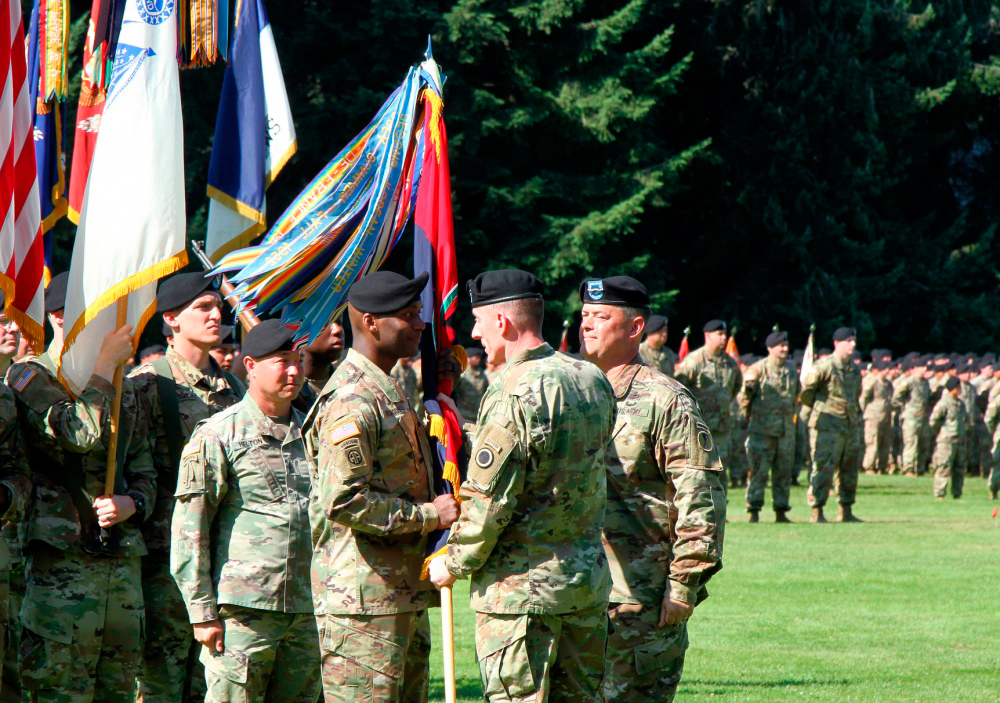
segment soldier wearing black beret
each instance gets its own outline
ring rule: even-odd
[[[640,355],[644,362],[656,368],[662,373],[672,378],[675,376],[676,367],[679,362],[677,354],[667,345],[668,335],[668,319],[665,315],[652,314],[646,324],[646,337],[640,346]]]

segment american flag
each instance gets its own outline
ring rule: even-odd
[[[7,37],[6,50],[0,51],[0,75],[5,79],[0,108],[0,137],[4,139],[3,159],[0,169],[0,211],[2,215],[0,234],[0,285],[6,295],[6,315],[16,322],[35,350],[42,351],[44,330],[43,240],[29,92],[24,31],[19,0],[0,0],[0,36]]]

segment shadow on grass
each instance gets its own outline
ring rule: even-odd
[[[458,678],[456,682],[456,693],[459,698],[482,698],[482,689],[480,683],[477,679],[468,679]],[[442,681],[432,681],[429,685],[429,700],[443,700],[444,696],[444,686]]]
[[[847,686],[853,683],[848,679],[831,679],[827,680],[807,679],[784,679],[776,681],[726,681],[691,679],[682,679],[681,687],[689,686],[747,688],[779,688],[791,686]]]

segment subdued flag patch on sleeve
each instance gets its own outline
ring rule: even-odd
[[[342,423],[330,429],[328,434],[329,439],[332,444],[338,444],[348,439],[360,436],[360,429],[356,421],[353,419]]]
[[[22,366],[18,371],[17,377],[13,379],[11,385],[14,390],[21,393],[37,375],[37,371],[27,366]]]
[[[181,459],[200,454],[202,447],[202,438],[197,438],[188,442]]]

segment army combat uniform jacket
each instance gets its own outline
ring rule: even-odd
[[[747,369],[741,391],[737,398],[740,411],[748,420],[748,433],[771,437],[794,437],[795,431],[794,425],[795,405],[799,390],[799,383],[795,365],[787,360],[779,367],[768,357],[753,364]]]
[[[803,407],[810,408],[808,426],[819,431],[827,431],[840,433],[855,432],[861,420],[860,400],[861,388],[861,380],[860,371],[850,359],[842,361],[833,354],[818,361],[804,379],[801,394]]]
[[[438,528],[438,515],[431,502],[434,498],[428,438],[401,386],[367,358],[352,348],[329,381],[306,420],[307,443],[317,466],[310,512],[313,535],[313,590],[316,615],[371,615],[420,611],[439,602],[437,592],[429,580],[420,580],[428,533]]]
[[[676,373],[676,379],[689,389],[700,405],[703,418],[714,435],[719,435],[720,447],[722,442],[721,437],[732,429],[731,405],[742,385],[742,375],[736,362],[724,352],[713,356],[702,347],[687,355]],[[723,447],[723,460],[726,453]]]
[[[675,368],[678,361],[678,357],[676,353],[664,344],[658,351],[654,349],[649,345],[648,340],[642,342],[639,349],[639,352],[643,362],[671,378],[675,377]]]
[[[483,614],[561,614],[606,606],[611,577],[601,541],[607,498],[605,452],[615,420],[614,393],[605,375],[592,364],[555,351],[547,343],[509,360],[501,373],[492,382],[482,402],[467,477],[460,490],[462,510],[448,543],[447,568],[457,578],[472,576],[472,609]]]
[[[608,496],[603,541],[614,581],[610,602],[659,606],[665,596],[694,605],[705,597],[705,583],[720,569],[727,501],[722,480],[722,465],[710,433],[691,394],[680,383],[635,360],[612,381],[617,401],[617,420],[606,457]]]
[[[310,472],[300,429],[303,417],[293,408],[289,425],[277,424],[247,395],[240,403],[200,423],[184,449],[176,493],[177,501],[172,522],[171,570],[183,596],[192,624],[218,619],[218,606],[223,604],[288,613],[309,613],[312,609],[309,575],[311,551],[308,511]]]

